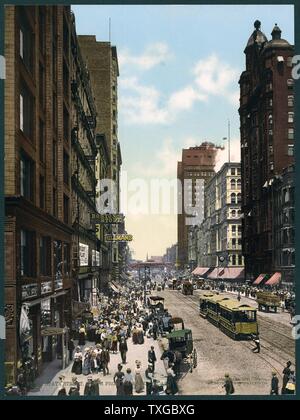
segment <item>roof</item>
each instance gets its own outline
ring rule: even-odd
[[[171,333],[167,335],[167,337],[168,339],[173,338],[181,338],[186,336],[186,334],[190,334],[192,331],[189,329],[184,329],[182,330],[178,330]]]
[[[205,292],[200,294],[200,299],[209,298],[213,297],[214,295],[215,297],[215,294],[211,292]]]
[[[215,303],[220,303],[221,301],[230,300],[230,298],[226,297],[223,295],[214,295],[210,298],[208,298],[209,301]]]
[[[265,34],[260,30],[261,24],[261,22],[257,20],[254,24],[255,29],[251,35],[249,39],[247,44],[246,49],[255,45],[261,46],[265,44],[268,40]]]
[[[162,297],[156,296],[151,296],[148,298],[156,301],[157,301],[164,300],[162,301],[166,300]]]
[[[220,306],[228,309],[234,311],[241,311],[245,310],[250,311],[256,311],[256,309],[255,308],[250,306],[251,305],[244,304],[234,300],[227,300],[220,303]]]

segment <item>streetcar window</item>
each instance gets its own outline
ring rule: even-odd
[[[240,311],[235,314],[235,322],[255,322],[256,320],[256,313],[253,311]]]

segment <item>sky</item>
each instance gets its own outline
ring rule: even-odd
[[[119,120],[118,134],[122,152],[123,166],[122,206],[125,213],[127,231],[135,237],[131,245],[136,259],[145,259],[147,255],[163,255],[168,247],[177,242],[177,219],[175,210],[164,214],[147,214],[147,205],[151,200],[151,183],[153,179],[172,180],[176,178],[177,161],[181,159],[181,148],[196,146],[207,140],[228,147],[223,139],[227,136],[229,119],[231,127],[231,161],[240,161],[238,100],[239,96],[239,77],[245,66],[244,48],[254,29],[253,24],[257,18],[262,22],[261,29],[268,39],[276,22],[281,29],[283,38],[294,44],[294,11],[292,6],[207,6],[169,5],[149,6],[119,5],[101,6],[71,6],[75,13],[77,34],[96,35],[98,41],[109,41],[117,47],[120,71],[119,82]],[[228,155],[226,148],[218,157],[216,170],[220,169]],[[149,195],[142,199],[138,192],[138,188],[148,189]]]

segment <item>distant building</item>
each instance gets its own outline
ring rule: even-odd
[[[294,163],[294,81],[291,74],[292,68],[292,59],[295,52],[294,47],[287,41],[281,38],[281,31],[276,24],[273,30],[270,42],[260,28],[260,22],[256,21],[254,31],[249,39],[245,50],[246,60],[246,68],[240,79],[240,103],[241,143],[242,179],[243,245],[243,252],[245,259],[245,267],[247,279],[254,280],[262,273],[271,274],[276,270],[274,254],[274,227],[273,214],[274,200],[272,186],[275,178],[283,173],[284,169]]]
[[[164,263],[169,263],[174,265],[174,267],[175,267],[177,259],[177,244],[175,244],[168,248],[167,247],[166,253],[163,258]]]
[[[291,286],[294,285],[295,275],[295,187],[294,185],[295,169],[294,165],[292,165],[285,169],[280,177],[277,177],[272,185],[273,193],[273,209],[274,231],[274,241],[273,266],[275,271],[281,273],[281,280],[282,284]]]
[[[242,244],[241,203],[241,172],[239,163],[225,163],[221,169],[212,179],[205,188],[205,213],[203,223],[190,232],[190,248],[193,253],[191,258],[196,259],[197,266],[210,268],[219,267],[243,267]]]
[[[188,248],[189,227],[186,223],[186,217],[188,216],[185,210],[187,205],[195,205],[197,197],[197,193],[203,195],[203,191],[197,191],[196,186],[197,180],[204,180],[204,185],[208,183],[215,174],[214,168],[216,163],[216,158],[218,151],[220,148],[212,143],[204,142],[200,146],[182,150],[182,158],[181,162],[178,162],[177,173],[178,180],[181,181],[182,189],[178,194],[178,201],[179,207],[183,210],[178,215],[177,229],[178,237],[178,259],[177,263],[179,268],[184,268],[189,263]],[[191,181],[190,191],[186,191],[185,186],[185,181]],[[189,202],[185,202],[188,196]]]

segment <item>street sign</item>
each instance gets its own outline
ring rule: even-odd
[[[124,215],[120,214],[99,214],[93,213],[89,216],[91,217],[91,221],[92,223],[103,224],[122,224],[124,221]]]
[[[109,234],[105,235],[105,241],[108,242],[129,242],[133,241],[133,235],[123,234]]]

